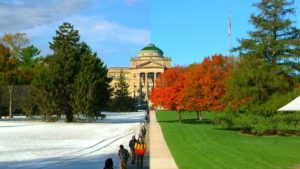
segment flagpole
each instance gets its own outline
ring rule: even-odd
[[[229,12],[228,21],[228,48],[229,56],[231,56],[231,49],[230,51],[231,47],[231,12]]]

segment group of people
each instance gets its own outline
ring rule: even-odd
[[[134,135],[132,138],[129,142],[130,154],[127,149],[125,149],[123,145],[120,145],[119,147],[118,156],[120,161],[119,162],[120,169],[127,169],[127,163],[130,156],[131,162],[131,164],[135,165],[136,163],[137,169],[142,169],[143,167],[143,158],[145,153],[147,149],[147,146],[145,142],[146,130],[145,126],[143,125],[140,129],[140,134],[137,140]],[[110,158],[106,160],[104,169],[113,169],[113,162],[111,158]]]

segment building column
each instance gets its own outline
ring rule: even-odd
[[[145,89],[146,87],[145,95],[147,101],[148,99],[148,73],[145,73]]]
[[[136,82],[134,80],[133,85],[133,94],[135,100],[136,97]]]
[[[138,93],[139,99],[141,102],[142,92],[141,89],[142,91],[141,77],[142,73],[140,71],[138,74]]]
[[[152,85],[153,89],[155,86],[156,76],[156,72],[152,73],[154,74],[153,77],[153,87]]]

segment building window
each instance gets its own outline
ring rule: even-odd
[[[153,78],[154,77],[154,73],[149,73],[147,74],[148,78]]]
[[[161,74],[159,71],[156,75],[157,79]]]

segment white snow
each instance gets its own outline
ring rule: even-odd
[[[104,161],[108,158],[113,158],[115,169],[119,167],[118,162],[117,154],[120,144],[123,144],[125,148],[129,149],[128,143],[132,136],[133,135],[137,135],[141,123],[144,122],[145,112],[135,112],[131,113],[104,113],[108,116],[103,120],[99,120],[95,123],[73,123],[55,122],[51,123],[38,121],[27,120],[23,118],[19,118],[16,120],[0,119],[0,168],[59,168],[87,168],[91,169],[96,168],[100,169],[104,167]]]

